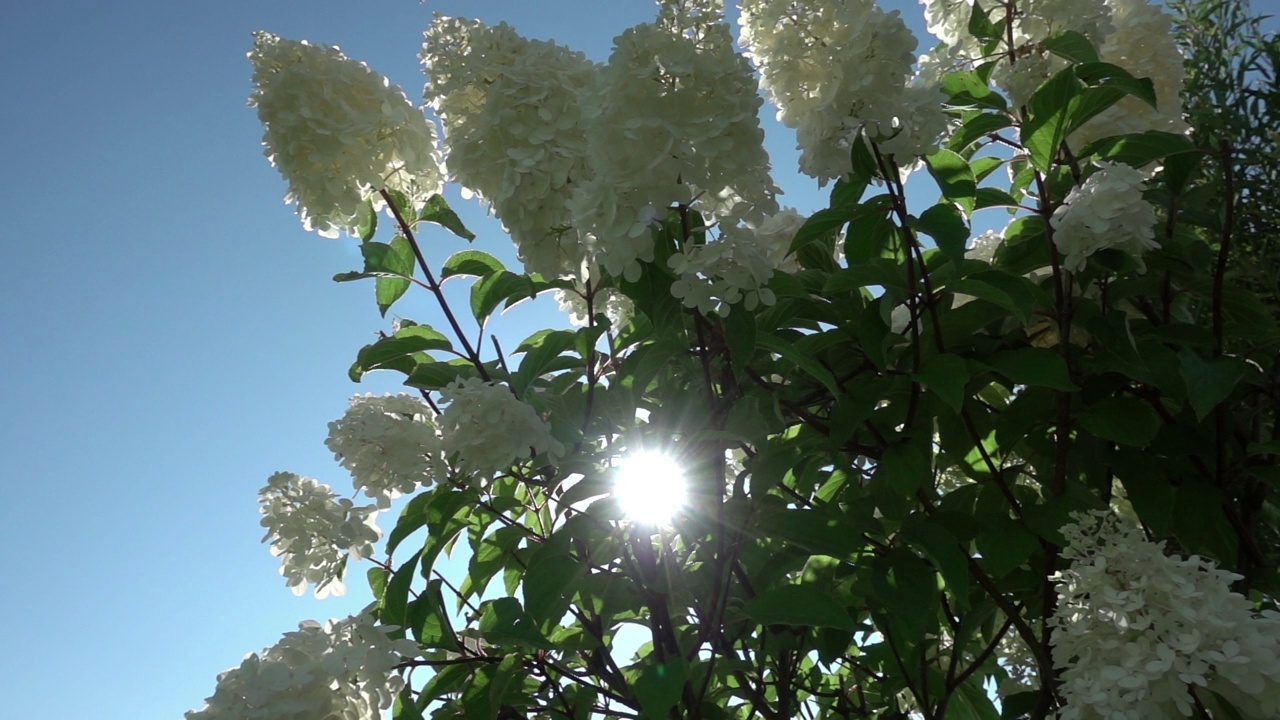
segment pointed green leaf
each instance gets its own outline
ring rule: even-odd
[[[962,357],[951,354],[939,354],[926,359],[916,377],[928,390],[936,394],[954,410],[959,413],[965,397],[965,387],[970,377],[967,366]]]
[[[1041,45],[1054,54],[1076,63],[1094,63],[1098,62],[1097,50],[1087,37],[1077,31],[1066,31],[1042,41]]]
[[[396,369],[409,374],[417,362],[412,356],[417,353],[433,350],[448,350],[453,347],[448,338],[428,325],[413,325],[402,328],[393,335],[382,339],[361,349],[356,360],[349,370],[349,378],[358,383],[365,373],[379,369]]]
[[[441,280],[456,276],[469,276],[482,277],[505,270],[503,264],[495,257],[488,253],[477,250],[463,250],[452,255],[447,259],[441,269]]]
[[[1072,381],[1065,361],[1059,353],[1046,348],[1021,348],[997,353],[988,360],[989,365],[1003,374],[1014,384],[1041,386],[1063,391],[1072,391],[1078,389]]]
[[[477,236],[466,228],[458,216],[441,196],[437,194],[430,197],[419,215],[419,219],[439,225],[447,229],[454,234],[468,241],[474,241]]]
[[[677,657],[664,664],[654,662],[645,666],[634,684],[633,688],[643,711],[643,717],[647,720],[667,720],[670,711],[680,699],[683,690],[688,678],[688,669],[683,658]]]
[[[964,208],[966,214],[972,213],[975,204],[976,182],[973,172],[967,161],[958,154],[949,150],[941,149],[924,158],[926,166],[938,185],[944,198]]]
[[[1089,405],[1081,411],[1079,419],[1080,425],[1093,434],[1101,438],[1125,445],[1144,447],[1151,443],[1159,430],[1162,422],[1149,403],[1132,398],[1118,397],[1107,397]]]
[[[1230,396],[1235,387],[1245,375],[1246,365],[1236,358],[1222,357],[1207,362],[1188,348],[1178,353],[1181,365],[1181,374],[1186,385],[1188,398],[1198,420],[1202,420],[1219,404]]]
[[[781,625],[793,627],[827,627],[848,631],[855,630],[856,624],[844,608],[829,595],[810,585],[785,585],[761,593],[748,601],[742,611],[745,616],[762,625]]]

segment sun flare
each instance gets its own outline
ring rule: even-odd
[[[686,501],[687,491],[684,471],[674,459],[662,452],[642,451],[628,455],[622,459],[615,478],[614,494],[626,516],[635,522],[646,525],[666,525]]]

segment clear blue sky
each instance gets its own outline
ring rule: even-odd
[[[0,4],[0,254],[5,274],[0,286],[0,538],[8,552],[0,604],[0,690],[6,718],[179,718],[213,690],[216,675],[307,619],[348,615],[366,602],[357,568],[349,597],[319,601],[291,596],[260,536],[255,493],[274,470],[292,470],[349,491],[349,480],[323,445],[327,422],[341,415],[351,393],[395,391],[394,378],[352,385],[344,374],[357,349],[383,328],[367,284],[332,284],[331,275],[359,266],[354,242],[308,235],[282,199],[284,184],[262,156],[258,120],[248,107],[251,32],[258,29],[340,46],[419,97],[422,83],[417,61],[421,33],[433,12],[510,22],[528,36],[557,39],[603,61],[616,33],[653,15],[650,0],[433,1],[167,0],[45,1]],[[795,175],[794,139],[771,122],[771,154],[789,203],[811,212],[821,200]],[[480,238],[480,247],[511,257],[497,226],[450,193]],[[564,321],[532,311],[496,327],[511,347],[537,324]],[[440,233],[423,238],[436,264],[461,244]],[[430,306],[420,299],[397,309],[406,316],[433,322]],[[922,33],[919,9],[899,0],[910,23]]]

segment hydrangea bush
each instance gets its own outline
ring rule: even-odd
[[[1277,343],[1273,313],[1229,280],[1237,160],[1229,145],[1196,147],[1181,113],[1181,61],[1162,10],[1141,0],[928,0],[925,18],[940,42],[925,55],[901,18],[866,0],[741,0],[739,51],[719,0],[660,0],[656,19],[622,33],[607,64],[503,26],[438,16],[424,35],[425,115],[376,73],[332,48],[258,34],[251,57],[265,145],[308,229],[358,238],[366,265],[335,280],[371,280],[383,315],[414,285],[438,302],[437,327],[403,319],[358,353],[349,373],[398,372],[413,394],[355,397],[326,442],[368,506],[291,473],[274,474],[261,494],[263,525],[290,588],[337,595],[363,560],[376,603],[356,618],[305,625],[225,673],[194,720],[422,718],[861,718],[966,719],[1273,718],[1280,714],[1280,617],[1277,613]],[[809,216],[778,205],[758,118],[764,96],[797,136],[801,171],[830,188],[829,206]],[[475,239],[437,192],[454,181],[504,222],[523,268],[466,245],[434,269],[420,252],[421,237]],[[540,329],[506,352],[472,343],[497,310],[541,294],[558,302],[571,329]],[[676,491],[682,475],[688,501],[668,520],[641,519],[627,504]],[[470,278],[470,321],[440,291],[447,278]],[[665,461],[639,489],[617,487],[647,455]],[[934,186],[937,202],[920,208],[903,183]],[[459,578],[439,567],[443,552],[468,560]]]

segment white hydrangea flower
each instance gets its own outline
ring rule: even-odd
[[[1067,703],[1058,716],[1063,720],[1081,720],[1098,717],[1192,717],[1192,693],[1207,689],[1223,695],[1248,717],[1267,718],[1280,715],[1280,612],[1255,612],[1253,602],[1229,589],[1239,576],[1219,568],[1210,560],[1165,555],[1163,543],[1149,543],[1137,526],[1125,524],[1109,511],[1097,511],[1079,515],[1061,530],[1069,542],[1062,554],[1072,565],[1058,576],[1059,604],[1053,622],[1053,661],[1061,673],[1061,691]]]
[[[387,635],[395,627],[377,625],[368,613],[323,624],[311,620],[300,623],[298,631],[286,633],[276,645],[245,657],[240,665],[220,674],[214,694],[206,699],[204,709],[185,713],[186,720],[312,720],[320,718],[347,720],[376,720],[393,702],[395,696],[404,686],[403,678],[394,670],[400,662],[419,653],[416,643],[408,639],[392,640]]]
[[[443,434],[442,449],[460,471],[484,478],[505,470],[522,458],[529,458],[530,452],[560,454],[564,448],[551,434],[550,426],[540,418],[534,408],[516,398],[507,386],[496,382],[486,382],[477,378],[459,379],[440,390],[440,397],[449,403],[440,416],[439,423]]]
[[[709,219],[755,224],[777,209],[758,113],[761,101],[749,62],[734,50],[733,39],[719,0],[662,0],[656,22],[637,25],[616,38],[609,62],[601,71],[587,108],[588,161],[594,177],[577,187],[571,204],[578,227],[588,232],[588,255],[592,264],[602,266],[609,274],[634,279],[640,270],[637,261],[652,261],[653,251],[650,224],[663,218],[672,205],[685,205]]]
[[[434,478],[448,470],[440,466],[440,436],[435,424],[436,413],[418,397],[406,394],[392,396],[357,395],[351,398],[349,407],[341,419],[330,423],[326,445],[345,468],[351,472],[355,486],[384,510],[389,508],[391,500],[431,484]]]
[[[775,294],[765,286],[773,274],[776,264],[770,252],[774,249],[760,243],[756,234],[748,228],[732,227],[723,229],[719,239],[696,245],[687,245],[668,259],[668,264],[678,277],[671,287],[673,296],[681,300],[685,307],[696,308],[704,315],[714,312],[723,317],[728,315],[732,305],[741,301],[746,310],[750,311],[761,305],[767,306],[776,303]]]
[[[340,231],[356,234],[366,199],[382,208],[379,189],[403,192],[417,208],[443,187],[435,127],[410,103],[404,93],[366,65],[347,58],[338,48],[284,39],[270,33],[257,32],[251,53],[255,88],[249,100],[264,126],[265,154],[290,185],[285,202],[296,203],[305,227],[327,237],[337,237]]]
[[[1186,133],[1190,128],[1183,118],[1182,93],[1185,77],[1183,59],[1172,33],[1172,21],[1159,7],[1142,0],[1107,0],[1112,13],[1113,31],[1107,35],[1099,50],[1099,59],[1122,67],[1138,78],[1149,78],[1153,82],[1157,103],[1154,108],[1138,98],[1128,96],[1088,121],[1069,137],[1072,144],[1080,148],[1097,139],[1119,134],[1138,133],[1154,130],[1175,133]]]
[[[776,271],[787,273],[797,272],[802,268],[795,256],[789,254],[790,246],[799,230],[804,225],[808,218],[792,208],[786,207],[765,219],[754,231],[756,242],[764,252]]]
[[[581,276],[584,253],[567,207],[572,188],[587,178],[587,142],[581,116],[585,98],[599,69],[582,54],[551,42],[526,39],[505,23],[492,27],[473,21],[437,15],[426,33],[421,59],[428,78],[424,95],[443,121],[451,176],[487,203],[511,235],[526,269],[548,277]]]
[[[1099,163],[1099,169],[1088,177],[1083,184],[1071,190],[1062,205],[1056,209],[1050,221],[1054,234],[1054,244],[1063,257],[1063,266],[1074,271],[1083,270],[1087,257],[1102,249],[1111,248],[1122,250],[1136,259],[1140,267],[1146,268],[1141,257],[1147,250],[1161,247],[1154,239],[1155,211],[1143,197],[1145,186],[1143,175],[1128,165],[1120,163]]]
[[[329,486],[293,473],[279,472],[272,475],[260,493],[261,525],[268,530],[262,540],[272,542],[271,553],[282,558],[281,571],[294,595],[302,595],[309,584],[314,585],[316,598],[345,595],[344,573],[348,557],[359,560],[371,557],[381,534],[376,524],[377,509],[373,506],[355,507],[350,499],[336,497]]]
[[[630,298],[613,288],[596,289],[592,304],[592,308],[595,313],[604,313],[615,331],[629,325],[634,313],[634,305]],[[571,325],[577,327],[587,327],[590,323],[590,315],[587,302],[584,296],[585,287],[577,283],[577,290],[556,290],[555,295],[560,311],[568,313]]]
[[[940,108],[942,97],[934,84],[922,84],[908,92],[917,41],[896,11],[887,14],[871,0],[806,0],[786,3],[763,0],[743,0],[740,20],[742,43],[761,72],[761,85],[778,108],[778,120],[797,131],[801,171],[824,182],[851,172],[850,149],[864,128],[870,138],[890,144],[885,149],[903,161],[929,150],[946,124]]]

